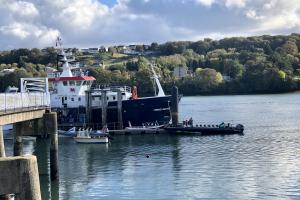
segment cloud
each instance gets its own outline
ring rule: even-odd
[[[254,4],[253,8],[249,9],[245,14],[249,18],[256,21],[256,27],[250,32],[262,34],[267,33],[288,33],[289,30],[300,31],[300,11],[299,13],[300,7],[298,0],[291,0],[287,1],[283,0],[269,0],[264,3],[260,4]]]
[[[201,4],[205,6],[211,6],[214,2],[215,4],[215,0],[195,0],[197,4],[198,3]]]
[[[225,3],[226,6],[229,7],[239,7],[241,8],[246,6],[246,0],[226,0]]]
[[[36,8],[34,4],[29,2],[24,1],[20,1],[12,2],[7,1],[1,6],[3,6],[7,8],[9,12],[12,12],[15,16],[24,17],[36,17],[39,13],[39,12]]]
[[[41,47],[53,45],[57,35],[61,35],[65,45],[82,47],[117,44],[163,42],[175,40],[198,40],[206,37],[219,38],[233,36],[243,36],[265,34],[285,34],[294,31],[300,31],[300,7],[299,0],[202,0],[118,0],[107,5],[98,0],[0,0],[0,45],[1,49],[27,47]]]

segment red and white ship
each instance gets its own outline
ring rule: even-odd
[[[104,99],[101,99],[102,92],[105,90],[108,107],[117,107],[118,90],[121,92],[122,106],[122,117],[124,127],[128,126],[128,122],[130,121],[132,125],[141,125],[148,122],[158,122],[161,124],[169,123],[170,119],[170,96],[165,95],[157,76],[152,66],[151,68],[154,75],[154,79],[158,88],[158,95],[150,97],[138,98],[136,89],[132,92],[130,87],[126,86],[116,87],[108,87],[100,89],[91,88],[96,78],[86,75],[77,64],[77,67],[70,64],[75,59],[69,59],[70,55],[66,53],[60,45],[59,61],[62,63],[62,72],[55,71],[57,72],[48,73],[49,86],[50,90],[51,109],[58,112],[58,121],[60,124],[83,123],[87,123],[87,104],[91,109],[91,122],[96,124],[101,122],[101,103]],[[117,122],[117,113],[116,109],[107,109],[107,123]]]

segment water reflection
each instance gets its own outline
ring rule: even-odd
[[[49,145],[47,140],[38,140],[37,142],[24,144],[25,152],[31,152],[38,156],[41,183],[43,199],[300,199],[300,148],[299,144],[300,116],[300,109],[299,94],[288,94],[286,95],[263,95],[203,97],[193,97],[183,98],[180,107],[182,120],[191,116],[198,122],[218,123],[222,121],[241,123],[246,126],[245,135],[215,136],[204,137],[198,136],[144,135],[134,136],[115,136],[111,144],[105,145],[77,144],[71,139],[59,138],[59,182],[50,182],[49,175]],[[7,152],[13,150],[6,144]]]

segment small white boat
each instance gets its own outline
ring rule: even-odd
[[[73,137],[77,135],[76,128],[77,127],[72,127],[72,128],[66,131],[62,130],[58,130],[58,135],[64,137]]]
[[[133,134],[137,133],[135,134],[144,133],[159,133],[159,129],[163,128],[165,126],[163,125],[159,125],[157,122],[153,123],[146,123],[141,126],[132,126],[130,122],[128,122],[129,125],[130,126],[125,128],[125,132],[131,133]]]
[[[78,143],[108,143],[109,141],[109,137],[107,133],[108,132],[107,128],[104,128],[104,129],[100,131],[101,130],[96,131],[96,132],[91,129],[82,130],[78,130],[77,133],[76,137],[74,137],[74,140]]]

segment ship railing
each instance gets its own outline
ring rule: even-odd
[[[52,73],[47,73],[47,77],[50,78],[59,78],[60,77],[60,73],[58,72],[50,72]]]
[[[131,87],[127,86],[114,86],[100,85],[96,85],[98,86],[93,86],[91,89],[92,92],[98,92],[98,91],[100,92],[104,90],[107,91],[111,91],[116,92],[120,90],[122,92],[126,92],[131,93]]]
[[[0,112],[3,113],[13,112],[26,110],[51,107],[50,106],[50,97],[49,93],[33,92],[28,93],[24,92],[20,93],[1,93],[0,96]]]
[[[76,70],[80,68],[78,67],[72,67],[71,69],[73,70],[72,73],[73,76],[82,76],[86,75],[85,73],[79,70]],[[61,72],[50,72],[52,73],[47,73],[47,77],[50,78],[60,78],[61,74]]]

